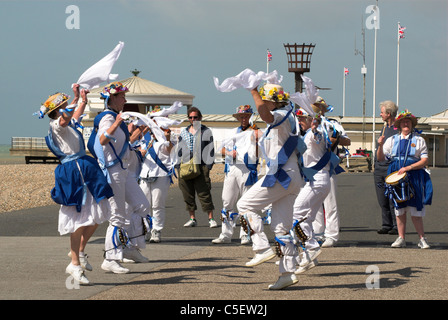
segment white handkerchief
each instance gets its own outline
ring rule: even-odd
[[[93,65],[82,74],[76,83],[85,88],[89,90],[91,89],[98,88],[102,82],[109,82],[114,81],[118,79],[118,74],[110,74],[113,66],[119,57],[122,49],[124,45],[124,42],[120,42],[110,53]]]
[[[258,86],[260,82],[265,81],[272,84],[279,84],[283,81],[283,76],[278,77],[278,72],[275,70],[269,73],[267,73],[260,71],[257,73],[249,69],[246,69],[234,77],[230,77],[226,79],[220,84],[218,78],[214,77],[214,83],[217,90],[223,92],[230,92],[238,88],[242,88],[250,90]]]
[[[314,85],[313,81],[308,77],[301,75],[305,85],[305,92],[297,92],[290,95],[290,100],[294,103],[298,105],[302,108],[312,116],[316,115],[311,106],[316,100],[318,96],[319,91]]]
[[[172,106],[168,107],[170,108],[165,108],[159,111],[150,113],[149,115],[152,117],[165,117],[171,114],[176,114],[178,110],[180,110],[181,109],[183,105],[182,102],[178,101],[175,101]]]
[[[184,121],[182,120],[178,120],[170,119],[166,117],[153,117],[153,119],[159,127],[165,129],[169,129],[169,127],[178,125],[182,123]]]
[[[150,129],[154,134],[156,138],[159,142],[163,142],[167,140],[166,139],[163,132],[157,124],[151,119],[149,117],[138,112],[134,112],[126,111],[127,112],[122,112],[122,117],[125,118],[126,116],[133,117],[137,118],[138,120],[133,121],[134,125],[145,125],[149,127]]]

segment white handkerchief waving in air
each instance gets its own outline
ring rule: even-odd
[[[108,54],[84,72],[80,77],[76,83],[82,87],[88,89],[94,89],[99,87],[101,83],[114,81],[118,79],[118,74],[111,74],[112,68],[119,57],[124,46],[124,42],[120,41],[116,47]]]
[[[230,92],[235,90],[239,88],[242,88],[250,90],[256,87],[263,81],[273,84],[279,84],[283,81],[283,76],[279,76],[277,71],[275,70],[269,73],[264,72],[260,71],[257,73],[249,69],[246,69],[237,75],[226,79],[220,84],[218,78],[213,77],[215,86],[218,91],[225,92]]]
[[[300,91],[290,95],[290,100],[301,107],[307,112],[314,117],[315,113],[313,109],[312,109],[311,105],[315,103],[317,99],[319,91],[315,86],[312,80],[308,77],[301,75],[305,85],[305,91],[301,93]]]
[[[162,130],[151,118],[138,112],[133,112],[127,111],[121,113],[124,120],[130,122],[137,126],[148,126],[149,128],[154,134],[157,140],[161,142],[165,142],[167,140],[166,139]]]
[[[152,117],[166,117],[171,114],[176,114],[183,106],[182,102],[178,101],[176,101],[168,108],[164,108],[161,110],[155,112],[151,112],[149,115]]]

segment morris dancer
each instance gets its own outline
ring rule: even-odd
[[[339,215],[336,196],[336,192],[337,184],[336,177],[339,172],[335,172],[335,174],[331,174],[330,181],[331,188],[329,193],[319,210],[312,225],[317,238],[321,236],[324,240],[321,246],[322,248],[329,247],[333,247],[339,239]],[[331,150],[338,156],[338,146],[348,147],[351,143],[351,140],[347,135],[342,125],[337,121],[333,119],[328,119],[328,120],[332,127],[330,127],[329,137],[331,142]],[[324,114],[332,109],[322,98],[317,102],[323,105],[323,114]]]
[[[397,248],[406,246],[405,236],[406,232],[406,214],[410,214],[415,228],[419,236],[419,240],[418,247],[425,249],[430,248],[424,233],[423,218],[425,215],[425,205],[431,205],[433,192],[431,179],[425,168],[428,162],[428,150],[424,139],[416,132],[417,119],[410,111],[406,110],[400,113],[395,121],[395,125],[398,129],[399,133],[385,140],[383,136],[378,139],[379,147],[377,151],[377,156],[379,161],[384,161],[386,158],[391,160],[388,170],[388,174],[398,171],[398,174],[406,173],[409,183],[410,190],[404,190],[414,193],[408,200],[401,202],[394,201],[398,232],[399,236],[391,246]],[[386,185],[386,192],[389,192],[389,196],[393,197],[393,191],[389,190]]]
[[[148,131],[148,127],[144,126],[139,126],[129,123],[128,125],[128,129],[130,136],[129,142],[130,144],[130,151],[127,170],[128,172],[128,176],[138,182],[140,173],[142,168],[143,158],[141,147],[141,139],[143,139],[143,135]],[[134,250],[146,247],[145,241],[146,235],[150,232],[151,218],[147,216],[143,218],[137,213],[133,212],[133,207],[126,201],[126,206],[127,216],[125,225],[126,225],[125,229],[133,245]],[[147,258],[139,254],[129,254],[129,250],[125,248],[122,262],[131,262],[144,263],[149,261]],[[142,218],[143,220],[143,229],[142,226]],[[121,113],[123,119],[123,112],[122,114]]]
[[[236,223],[241,218],[236,209],[236,204],[238,200],[257,180],[257,149],[258,137],[262,134],[259,130],[250,125],[250,120],[253,113],[252,109],[250,105],[240,105],[236,110],[233,116],[240,122],[240,126],[232,131],[229,135],[234,137],[243,132],[246,132],[237,141],[233,138],[229,139],[229,143],[222,148],[222,154],[225,158],[225,176],[222,194],[223,207],[222,212],[222,229],[221,233],[217,239],[211,241],[216,244],[230,243]],[[241,228],[240,234],[241,244],[246,244],[250,243],[250,236]]]
[[[328,134],[327,120],[323,116],[328,106],[321,102],[324,100],[319,97],[313,105],[313,109],[315,116],[310,125],[304,137],[304,141],[307,147],[303,155],[303,163],[304,169],[313,170],[313,175],[310,179],[306,174],[306,184],[301,190],[294,204],[294,225],[299,223],[308,239],[298,268],[295,272],[297,274],[301,273],[313,267],[317,264],[316,258],[321,252],[320,246],[315,237],[312,225],[322,204],[329,193],[331,188],[330,179],[330,173],[332,166],[331,158],[333,154],[330,148],[331,145]]]
[[[56,203],[61,204],[59,215],[58,230],[61,235],[70,233],[70,250],[71,263],[66,267],[66,272],[72,275],[75,281],[83,286],[90,283],[83,271],[92,269],[83,250],[99,224],[103,223],[110,218],[111,210],[108,199],[113,196],[112,190],[94,158],[86,155],[83,136],[77,128],[82,117],[87,101],[87,90],[81,90],[82,102],[77,106],[79,98],[79,85],[75,84],[73,88],[74,98],[71,104],[67,107],[67,101],[69,97],[62,93],[57,93],[49,97],[41,108],[41,118],[47,113],[50,120],[50,128],[46,141],[49,148],[59,159],[60,163],[55,170],[55,185],[50,194]]]
[[[152,226],[149,241],[155,243],[161,242],[161,232],[165,224],[166,208],[166,201],[169,189],[172,182],[172,175],[174,174],[171,153],[173,146],[171,139],[171,130],[168,128],[162,128],[166,141],[159,141],[150,130],[144,139],[148,142],[145,148],[145,155],[143,165],[140,174],[140,186],[151,204],[152,212]]]
[[[141,255],[139,249],[144,248],[145,242],[138,244],[142,247],[136,247],[128,237],[126,230],[129,226],[126,220],[130,220],[126,207],[126,203],[132,207],[130,211],[140,216],[137,223],[142,225],[135,229],[144,230],[143,219],[149,214],[149,203],[131,172],[127,170],[130,156],[129,137],[129,131],[120,114],[126,102],[125,93],[129,90],[119,82],[113,82],[106,86],[100,97],[105,100],[105,110],[94,119],[94,129],[98,132],[89,139],[90,150],[98,157],[99,164],[109,181],[114,193],[114,197],[110,199],[112,210],[112,214],[106,234],[105,245],[105,258],[101,266],[103,270],[118,273],[128,273],[129,269],[123,267],[120,263],[124,257],[134,261],[146,262],[147,258]]]
[[[251,187],[241,198],[237,204],[238,212],[243,215],[252,239],[255,255],[252,260],[246,263],[249,268],[274,258],[275,254],[270,245],[264,230],[263,219],[257,213],[272,204],[271,228],[275,234],[279,256],[281,257],[279,264],[280,275],[275,284],[269,285],[269,289],[276,290],[285,288],[298,282],[294,273],[297,260],[297,249],[290,234],[293,218],[293,204],[303,183],[298,166],[298,159],[296,150],[299,138],[297,125],[289,101],[289,94],[285,93],[280,85],[272,84],[266,84],[258,91],[256,86],[250,91],[260,116],[269,126],[260,141],[260,146],[265,154],[268,169],[266,175]]]

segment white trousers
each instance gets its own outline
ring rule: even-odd
[[[329,238],[335,241],[339,241],[339,217],[336,196],[336,191],[337,183],[336,176],[332,175],[330,178],[330,191],[324,201],[322,206],[320,208],[312,225],[314,232],[316,236],[325,236],[325,238]]]
[[[252,247],[255,252],[260,252],[270,248],[269,240],[264,232],[264,225],[261,216],[257,213],[272,204],[271,222],[270,226],[275,235],[280,237],[289,234],[292,227],[293,219],[293,208],[294,202],[298,195],[303,183],[298,167],[294,166],[293,168],[285,170],[291,179],[290,185],[285,190],[277,181],[274,186],[269,188],[261,186],[264,180],[264,177],[251,187],[241,198],[237,203],[237,207],[240,214],[246,216],[251,229],[255,233],[251,236],[252,242]],[[282,249],[284,255],[280,261],[279,269],[280,273],[289,272],[294,272],[296,267],[298,251],[295,248],[293,242],[287,241],[286,246]]]
[[[309,239],[305,242],[305,249],[314,249],[319,247],[319,244],[315,238],[312,225],[321,206],[331,189],[329,173],[328,171],[320,171],[314,175],[315,181],[310,182],[306,182],[305,186],[301,189],[299,194],[294,203],[294,220],[300,220],[306,217],[306,220],[299,224]]]
[[[144,235],[141,237],[143,226],[142,218],[149,214],[149,203],[145,195],[138,184],[134,174],[127,170],[122,170],[119,163],[113,167],[108,169],[111,180],[110,184],[115,195],[109,199],[112,210],[112,214],[106,234],[105,245],[106,255],[106,259],[113,260],[122,260],[123,247],[114,248],[112,237],[115,226],[126,230],[131,240],[132,245],[141,248],[145,247]]]
[[[153,225],[153,229],[158,231],[162,230],[165,224],[166,214],[166,201],[168,193],[170,186],[170,176],[162,176],[151,182],[147,180],[142,179],[140,182],[140,186],[147,199],[150,204],[152,211]]]
[[[232,238],[236,224],[241,217],[238,213],[237,206],[237,202],[240,197],[249,190],[251,186],[245,186],[248,177],[250,172],[245,165],[233,165],[229,167],[229,172],[227,172],[224,180],[222,193],[223,211],[228,212],[229,218],[224,220],[222,224],[222,229],[220,237],[228,239]],[[240,234],[240,238],[247,235],[241,227]]]

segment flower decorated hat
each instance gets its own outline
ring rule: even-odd
[[[290,95],[284,91],[283,87],[277,84],[265,84],[264,86],[260,88],[259,93],[263,100],[282,103],[288,103]]]
[[[42,118],[47,114],[58,109],[59,107],[63,106],[66,101],[71,97],[63,93],[58,92],[48,97],[48,99],[43,103],[42,104],[40,108],[40,111],[35,113],[35,114],[39,115],[39,118]]]
[[[295,112],[295,115],[298,117],[311,117],[308,112],[304,110],[305,109],[299,107]]]
[[[395,121],[394,125],[396,128],[400,128],[400,122],[405,119],[410,119],[412,123],[413,128],[415,128],[417,125],[417,119],[411,112],[406,109],[404,111],[400,112]]]
[[[116,81],[118,82],[113,82],[104,87],[102,92],[101,95],[101,99],[106,99],[112,95],[119,94],[117,93],[123,92],[127,92],[130,90],[120,82]]]
[[[233,117],[237,118],[241,115],[246,115],[244,114],[251,115],[253,114],[253,111],[250,105],[242,105],[236,108],[236,113],[233,114]]]
[[[315,103],[312,106],[313,109],[315,113],[321,113],[321,114],[326,112],[329,111],[330,107],[322,97],[318,96]]]

